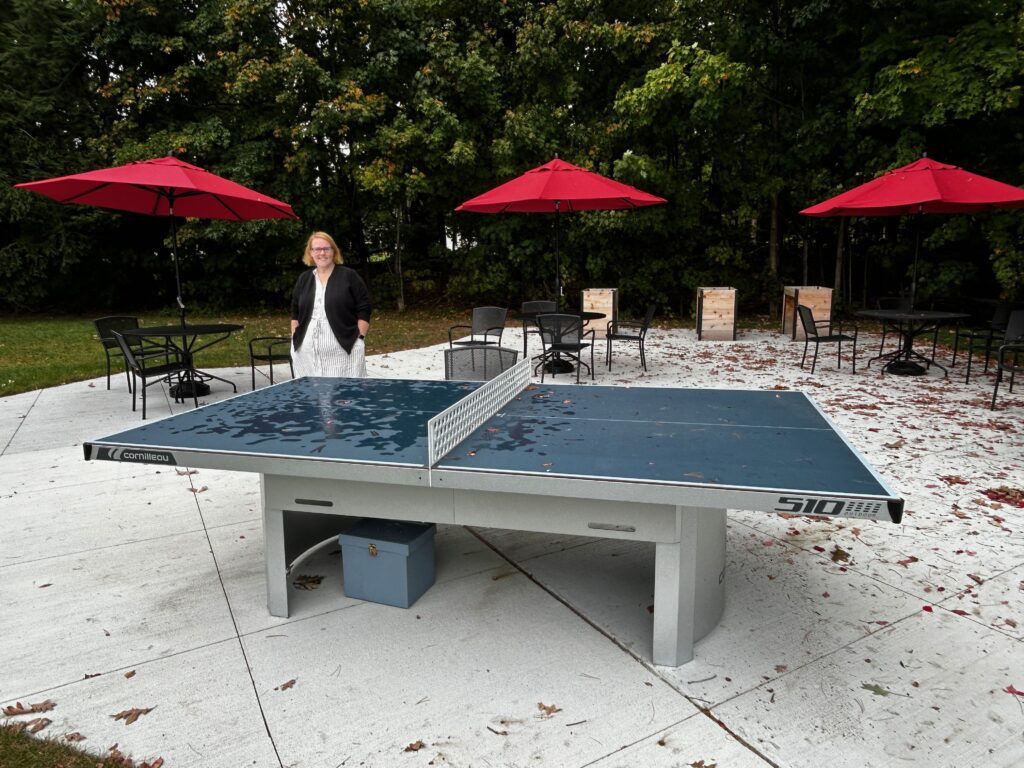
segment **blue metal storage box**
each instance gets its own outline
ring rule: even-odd
[[[436,526],[432,524],[372,519],[363,519],[338,537],[342,552],[344,591],[347,596],[363,600],[406,608],[410,606],[434,583],[435,575],[434,539]]]

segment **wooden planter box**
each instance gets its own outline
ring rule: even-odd
[[[617,319],[617,288],[593,288],[583,290],[581,297],[581,312],[599,312],[605,315],[604,319],[592,323],[587,327],[595,329],[595,339],[605,339],[607,330],[607,323]]]
[[[704,287],[697,290],[697,324],[696,328],[698,340],[736,340],[737,304],[737,293],[734,287]]]
[[[833,288],[818,286],[785,286],[784,290],[781,333],[790,335],[792,339],[802,340],[806,337],[798,318],[797,306],[801,304],[807,306],[812,310],[815,320],[825,320],[830,319],[831,315]]]

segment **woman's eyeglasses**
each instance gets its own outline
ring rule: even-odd
[[[309,250],[314,253],[332,253],[333,249],[330,247],[314,247]]]

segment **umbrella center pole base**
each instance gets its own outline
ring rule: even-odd
[[[918,376],[926,374],[927,370],[926,367],[912,361],[902,359],[889,362],[884,368],[885,372],[893,375],[906,376]]]
[[[544,369],[547,373],[557,374],[558,373],[569,373],[574,371],[574,365],[566,359],[560,357],[551,360],[545,364]]]
[[[211,390],[209,385],[204,382],[196,380],[197,381],[184,381],[179,385],[175,385],[170,388],[170,393],[173,397],[183,399],[207,396]]]

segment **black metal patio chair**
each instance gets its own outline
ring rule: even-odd
[[[464,324],[451,326],[449,330],[449,346],[467,346],[488,345],[492,344],[500,346],[508,311],[506,308],[490,306],[475,307],[472,312],[471,325]],[[465,336],[464,332],[458,335],[454,332],[469,330],[469,339],[456,340],[457,335]]]
[[[137,357],[133,348],[119,332],[114,332],[114,337],[136,384],[132,387],[132,411],[136,411],[136,397],[140,389],[138,384],[141,380],[142,417],[144,421],[146,417],[147,387],[160,381],[170,382],[170,377],[175,374],[180,385],[181,379],[180,374],[190,369],[187,363],[178,356],[177,350],[169,345],[159,354],[168,362],[146,365],[155,355],[149,354],[145,357]],[[193,395],[195,406],[198,407],[198,397]],[[175,401],[181,400],[176,396]]]
[[[1009,390],[1012,394],[1016,373],[1024,373],[1024,310],[1014,310],[1009,316],[1003,341],[998,350],[995,360],[995,381],[990,409],[995,409],[997,395],[1004,373],[1009,373]]]
[[[612,341],[629,342],[638,343],[640,360],[643,370],[647,371],[645,348],[645,341],[647,333],[656,311],[656,305],[650,304],[643,319],[638,321],[622,320],[614,320],[607,323],[606,338],[606,363],[609,370],[611,369],[612,359]]]
[[[843,332],[843,322],[828,320],[815,321],[812,310],[804,305],[799,305],[797,309],[805,335],[805,342],[803,354],[800,365],[803,369],[809,344],[814,341],[815,347],[811,373],[815,370],[819,347],[821,343],[837,343],[837,368],[841,368],[841,354],[842,344],[845,340],[853,343],[852,373],[856,374],[856,347],[858,332],[857,326],[848,323],[847,327],[852,328],[853,336]],[[820,332],[823,327],[827,330],[825,334]]]
[[[540,314],[556,312],[557,308],[555,301],[545,300],[535,300],[533,301],[526,301],[522,303],[520,312],[522,321],[523,331],[523,357],[525,358],[528,354],[528,336],[539,334],[539,330],[536,323],[536,316]]]
[[[593,329],[584,331],[582,316],[570,314],[551,313],[538,315],[537,322],[543,347],[543,353],[538,363],[541,373],[541,381],[544,382],[544,372],[550,368],[552,375],[558,369],[557,362],[565,357],[576,362],[576,380],[579,384],[581,367],[587,367],[591,378],[594,379],[593,360],[593,352],[595,333]],[[590,348],[590,365],[582,362],[582,353]]]
[[[257,365],[267,364],[269,368],[269,381],[272,386],[274,382],[274,364],[287,362],[292,376],[294,379],[294,370],[290,353],[291,345],[291,338],[284,336],[264,336],[254,338],[249,341],[249,350],[252,381],[252,389],[255,390],[255,378]]]
[[[122,358],[129,390],[132,391],[132,375],[115,337],[115,333],[139,327],[139,319],[135,316],[108,316],[95,319],[93,323],[105,354],[106,362],[106,369],[107,389],[111,389],[111,364],[112,358]],[[147,343],[140,339],[133,338],[127,342],[131,348],[137,360],[154,356],[163,357],[166,351],[162,345],[157,345],[150,348]]]

